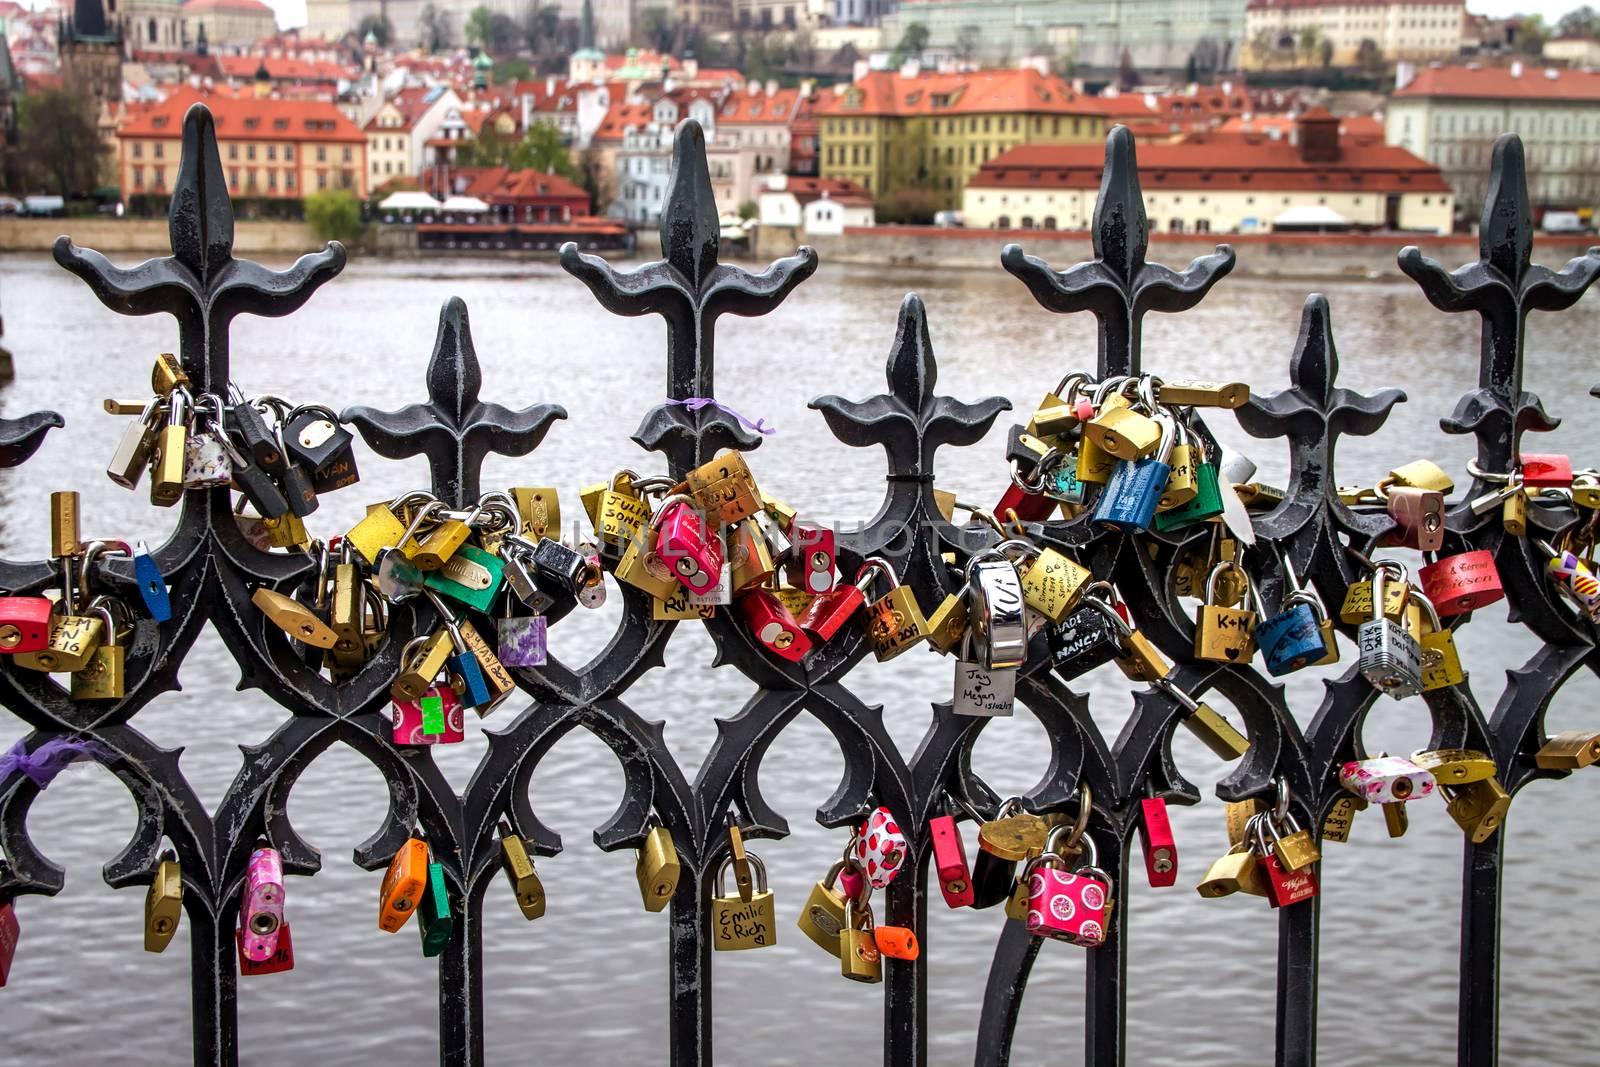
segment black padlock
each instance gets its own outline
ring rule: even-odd
[[[359,478],[354,459],[353,435],[341,425],[336,415],[329,409],[320,405],[304,405],[292,410],[284,420],[282,429],[284,450],[290,461],[308,471],[314,488],[317,493],[332,491],[355,483]]]
[[[288,502],[289,510],[299,517],[303,518],[315,512],[319,505],[318,496],[309,474],[297,464],[288,464],[280,477],[284,495]]]
[[[251,463],[248,455],[239,449],[225,433],[222,438],[223,446],[229,453],[233,486],[239,490],[262,517],[273,519],[281,518],[289,509],[289,503],[273,478],[258,466]]]
[[[1058,626],[1047,630],[1054,668],[1064,680],[1070,681],[1124,654],[1124,634],[1128,628],[1112,606],[1096,596],[1086,596],[1081,604]]]
[[[235,395],[233,403],[226,410],[225,426],[229,434],[238,446],[248,454],[255,465],[270,475],[279,476],[286,467],[286,460],[277,437],[253,403]]]
[[[575,597],[593,580],[592,567],[589,560],[575,550],[546,536],[538,541],[530,555],[535,581],[539,586],[557,591],[567,596]]]

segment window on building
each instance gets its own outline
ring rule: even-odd
[[[1046,216],[1043,221],[1043,228],[1046,230],[1057,230],[1057,220],[1055,216],[1051,215],[1052,216]]]
[[[142,158],[142,143],[137,141],[132,144],[131,156],[136,159]]]
[[[320,145],[317,147],[316,158],[317,162],[326,162],[326,147]]]
[[[860,145],[851,145],[851,162],[852,166],[860,165]]]
[[[234,168],[230,170],[229,184],[235,189],[238,188],[240,180],[240,172],[238,168]]]
[[[269,161],[276,161],[276,145],[268,145],[266,149],[266,159]]]
[[[1009,229],[1011,225],[1011,220],[1009,215],[1000,215],[997,220],[996,224],[998,229]]]
[[[275,192],[277,188],[277,173],[275,169],[269,168],[266,173],[267,178],[266,185],[268,190]]]
[[[165,186],[165,167],[158,166],[154,168],[154,184],[157,189],[163,189]]]
[[[327,185],[327,175],[325,171],[318,171],[317,180],[318,189],[326,189]]]
[[[1196,233],[1210,233],[1210,224],[1208,219],[1201,218],[1196,220],[1194,229]]]
[[[154,143],[153,150],[153,154],[155,158],[159,159],[164,157],[164,142],[158,141]]]
[[[136,189],[142,189],[144,185],[144,170],[141,166],[132,168],[133,184]]]
[[[991,126],[991,120],[989,116],[984,116],[983,121],[983,131],[986,133],[990,132]]]
[[[1174,218],[1170,220],[1168,228],[1169,232],[1178,233],[1184,232],[1184,221],[1180,218]]]
[[[872,146],[869,145],[864,147],[864,164],[870,166],[872,163]]]
[[[1034,229],[1034,220],[1032,216],[1025,215],[1021,217],[1020,224],[1022,229]]]
[[[344,146],[342,155],[343,161],[348,163],[352,161],[352,148],[349,146]]]
[[[252,144],[246,146],[246,159],[253,162],[256,158],[256,146]]]

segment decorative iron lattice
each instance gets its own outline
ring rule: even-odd
[[[527,788],[543,757],[568,730],[588,729],[614,751],[626,779],[619,809],[593,836],[603,851],[640,846],[653,812],[673,833],[685,874],[670,905],[672,1062],[712,1062],[709,899],[732,811],[752,838],[781,838],[788,825],[757,788],[760,760],[793,717],[809,711],[837,737],[846,764],[842,782],[817,815],[824,827],[852,826],[879,803],[895,812],[917,862],[887,892],[887,922],[927,930],[928,822],[953,794],[988,815],[1000,799],[970,770],[971,749],[988,720],[958,717],[940,703],[915,754],[899,752],[880,715],[839,682],[867,651],[862,632],[849,626],[801,666],[771,658],[724,612],[707,622],[718,659],[760,687],[736,716],[726,719],[697,777],[689,781],[653,723],[627,705],[626,690],[662,659],[676,623],[653,621],[647,594],[624,584],[620,629],[593,663],[513,672],[533,702],[497,731],[462,796],[454,792],[426,750],[393,745],[386,710],[402,644],[437,624],[426,602],[393,611],[388,641],[355,676],[335,686],[307,667],[249,601],[253,586],[294,587],[315,569],[307,557],[260,552],[240,536],[225,489],[187,492],[178,529],[155,555],[180,607],[169,623],[140,622],[127,654],[127,696],[111,705],[74,703],[47,674],[0,669],[0,703],[30,724],[29,750],[55,737],[93,738],[139,808],[135,835],[103,871],[113,888],[148,884],[166,839],[181,860],[192,951],[194,1061],[237,1062],[235,926],[248,852],[263,834],[282,854],[287,874],[315,875],[322,860],[286,820],[287,796],[304,770],[333,743],[345,743],[373,761],[391,790],[386,822],[353,856],[363,869],[379,870],[418,824],[444,866],[459,925],[440,960],[441,1063],[483,1063],[482,896],[499,869],[495,827],[502,816],[544,856],[563,845],[531,808]],[[1168,574],[1185,533],[1142,535],[1153,556],[1085,520],[1030,525],[1035,540],[1071,551],[1118,585],[1141,630],[1176,662],[1174,681],[1193,695],[1219,691],[1242,713],[1251,749],[1215,791],[1226,801],[1266,796],[1285,777],[1301,824],[1320,827],[1375,691],[1353,666],[1334,682],[1306,731],[1290,715],[1280,687],[1252,668],[1194,661],[1193,624],[1172,594]],[[170,220],[172,255],[125,270],[62,237],[54,256],[120,315],[172,314],[183,363],[199,390],[225,390],[234,316],[290,314],[343,268],[346,252],[335,243],[278,273],[232,256],[233,220],[209,112],[198,104],[187,116]],[[1120,738],[1105,739],[1037,635],[1018,690],[1053,746],[1048,771],[1024,800],[1034,812],[1070,810],[1080,780],[1097,798],[1091,826],[1118,896],[1107,943],[1087,955],[1086,1063],[1124,1062],[1128,847],[1147,788],[1177,804],[1200,801],[1168,749],[1183,709],[1159,690],[1140,692]],[[843,444],[885,449],[886,494],[875,520],[841,542],[843,571],[889,548],[920,603],[937,605],[953,588],[940,554],[993,544],[992,531],[945,521],[932,496],[936,451],[979,441],[1009,404],[998,396],[967,403],[940,394],[921,300],[904,300],[881,394],[857,402],[826,395],[811,402]],[[1483,468],[1506,471],[1523,433],[1556,425],[1521,383],[1525,315],[1570,307],[1600,271],[1600,249],[1555,272],[1530,264],[1532,230],[1520,140],[1497,141],[1477,260],[1452,273],[1408,247],[1399,263],[1440,310],[1477,313],[1484,324],[1479,383],[1441,424],[1447,433],[1476,435]],[[681,125],[661,228],[662,259],[624,274],[568,245],[561,261],[611,313],[666,320],[668,398],[714,397],[714,337],[719,316],[769,314],[818,266],[810,248],[755,275],[718,261],[719,228],[698,124]],[[1372,551],[1392,521],[1339,503],[1332,466],[1339,436],[1376,433],[1401,392],[1365,396],[1341,387],[1327,301],[1307,299],[1285,390],[1252,398],[1236,415],[1250,436],[1286,439],[1292,459],[1287,499],[1254,519],[1258,537],[1283,552],[1329,604],[1360,574],[1345,546]],[[1445,551],[1491,550],[1517,621],[1545,641],[1486,713],[1466,683],[1427,694],[1435,747],[1489,750],[1507,790],[1563,773],[1534,767],[1552,694],[1580,667],[1595,669],[1593,630],[1558,598],[1530,544],[1460,503],[1450,508]],[[1098,376],[1139,373],[1142,316],[1191,309],[1235,263],[1225,244],[1179,273],[1147,261],[1148,231],[1131,135],[1112,130],[1093,228],[1094,259],[1060,273],[1011,245],[1002,261],[1051,312],[1091,311],[1099,320]],[[343,415],[382,457],[426,456],[436,496],[458,505],[476,497],[484,457],[528,455],[564,410],[549,404],[514,412],[484,400],[464,304],[446,304],[427,377],[428,400],[391,413],[356,407]],[[206,621],[218,628],[250,688],[260,689],[292,714],[245,762],[212,816],[179,770],[178,759],[134,728],[136,712],[176,685],[177,667]],[[1485,1067],[1496,1060],[1502,834],[1465,848],[1459,1063]],[[1318,901],[1280,910],[1275,1062],[1315,1061]],[[646,413],[634,439],[679,475],[724,448],[754,449],[761,441],[718,408],[661,404]],[[1011,921],[994,951],[977,1041],[977,1062],[1003,1065],[1039,940]],[[56,894],[65,873],[32,845],[25,820],[38,788],[14,774],[0,795],[1,894]],[[927,1062],[926,964],[886,960],[884,1062]],[[45,411],[0,423],[0,467],[22,464],[61,417]],[[38,593],[57,579],[52,562],[3,563],[0,584],[14,593]],[[1286,595],[1272,551],[1249,556],[1266,613]],[[1575,520],[1570,506],[1535,503],[1529,531],[1549,537]],[[131,566],[108,556],[95,580],[131,594]]]

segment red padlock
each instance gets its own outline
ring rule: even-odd
[[[742,618],[764,648],[783,658],[795,662],[801,661],[812,648],[812,641],[803,631],[800,624],[777,596],[767,589],[755,589],[739,597],[737,605]]]
[[[1149,797],[1141,800],[1141,818],[1138,829],[1149,882],[1152,887],[1166,887],[1176,884],[1178,859],[1174,835],[1171,828],[1165,798]]]
[[[793,543],[792,552],[786,564],[787,575],[790,584],[812,594],[823,594],[835,589],[836,539],[832,529],[808,523],[794,522],[789,530]]]
[[[52,606],[52,601],[43,597],[17,596],[0,596],[0,653],[11,654],[42,651],[48,644]]]
[[[7,982],[18,943],[20,930],[12,902],[8,900],[0,904],[0,987],[4,987]]]
[[[679,583],[694,594],[705,594],[718,585],[724,563],[721,540],[708,531],[704,521],[688,497],[673,497],[664,503],[657,528],[656,555],[668,566]]]
[[[974,899],[971,877],[962,837],[954,816],[946,815],[933,818],[929,823],[929,834],[933,852],[933,861],[941,891],[948,907],[971,907]]]
[[[244,934],[243,929],[236,929],[236,940],[238,948],[239,972],[241,976],[252,976],[269,974],[292,970],[294,965],[290,927],[285,922],[277,930],[277,939],[275,951],[266,959],[258,962],[250,959],[245,955],[243,942]]]
[[[799,619],[799,625],[817,641],[828,641],[843,627],[866,602],[867,592],[877,571],[875,565],[864,565],[851,585],[841,586],[819,596],[808,606]]]
[[[898,874],[909,852],[908,843],[888,808],[880,806],[871,813],[857,835],[855,861],[865,872],[872,885],[880,889],[886,888]]]
[[[1065,869],[1065,859],[1047,843],[1047,851],[1030,862],[1027,871],[1029,897],[1026,925],[1030,933],[1089,947],[1099,946],[1106,938],[1112,886],[1110,876],[1096,866],[1096,852],[1092,838],[1086,835],[1079,840],[1087,849],[1087,862],[1070,874]],[[1063,841],[1070,828],[1062,826],[1051,832],[1050,842]]]
[[[1442,618],[1457,615],[1503,600],[1504,592],[1491,550],[1476,550],[1442,558],[1421,568],[1419,574],[1422,590]]]
[[[840,889],[845,901],[861,900],[866,884],[865,876],[851,859],[846,865],[839,878]]]
[[[1285,871],[1274,854],[1269,851],[1258,862],[1266,875],[1270,891],[1268,897],[1269,905],[1274,908],[1289,906],[1311,899],[1317,894],[1318,888],[1315,874],[1310,866],[1291,872]]]
[[[1530,488],[1564,488],[1572,486],[1573,470],[1570,457],[1562,454],[1535,454],[1523,453],[1520,457],[1520,470],[1523,484]]]
[[[1019,522],[1040,521],[1048,518],[1056,509],[1058,501],[1039,493],[1028,493],[1014,483],[1009,485],[992,513],[1002,520],[1008,519],[1008,511],[1014,511]]]
[[[424,745],[458,743],[464,741],[464,717],[459,696],[450,685],[430,686],[418,701],[393,701],[391,705],[392,740],[396,745]],[[429,727],[442,727],[441,731],[429,733]]]

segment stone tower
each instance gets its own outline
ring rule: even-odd
[[[58,43],[63,84],[79,91],[91,99],[98,114],[106,103],[120,101],[122,93],[122,54],[120,30],[110,25],[101,0],[75,0],[73,14],[59,25]]]

